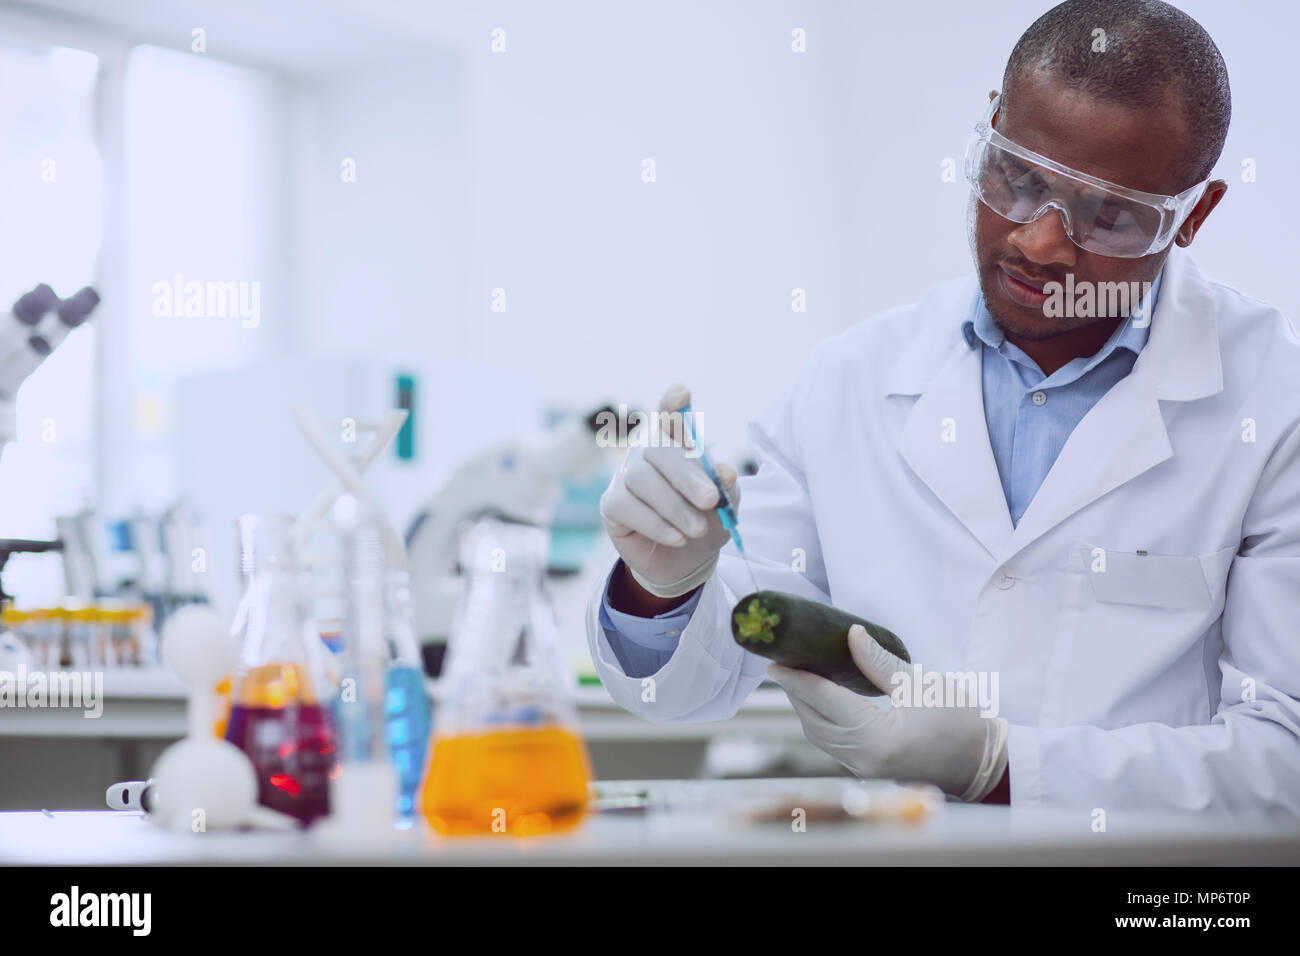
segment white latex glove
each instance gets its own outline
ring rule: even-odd
[[[895,692],[894,674],[901,671],[915,675],[914,667],[878,645],[860,625],[853,625],[847,638],[856,665],[877,687],[891,694],[895,707],[886,710],[865,697],[809,672],[771,664],[767,674],[785,690],[800,720],[806,738],[860,777],[931,783],[967,802],[978,802],[996,787],[1006,767],[1007,720],[981,716],[977,706],[961,707],[910,706],[911,696]]]
[[[696,456],[689,456],[678,418],[672,442],[660,440],[659,447],[638,447],[631,449],[600,500],[600,510],[607,533],[636,582],[657,597],[670,598],[686,594],[708,579],[717,563],[718,552],[729,538],[717,515],[718,493]],[[691,401],[688,389],[674,385],[661,398],[659,411],[676,411]],[[717,464],[718,475],[738,507],[740,494],[735,470],[726,464]]]

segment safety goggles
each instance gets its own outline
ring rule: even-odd
[[[994,98],[965,152],[965,173],[979,199],[991,210],[1016,223],[1031,223],[1055,208],[1062,216],[1070,239],[1083,250],[1108,257],[1137,258],[1163,251],[1206,189],[1208,178],[1175,196],[1148,193],[1120,186],[1065,166],[1012,142],[992,127],[1000,102],[1000,95]]]

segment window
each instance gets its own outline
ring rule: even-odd
[[[174,389],[177,380],[192,374],[247,365],[266,356],[275,318],[266,315],[271,298],[261,296],[270,278],[275,216],[273,99],[270,82],[259,74],[197,55],[142,45],[133,49],[127,61],[123,100],[124,228],[126,237],[124,323],[120,336],[107,345],[114,356],[111,365],[127,372],[111,382],[129,422],[108,454],[104,507],[120,512],[143,508],[156,513],[174,504],[177,494]],[[196,315],[164,288],[185,290],[195,285],[222,293]],[[241,318],[224,293],[233,288],[258,291],[256,323]]]

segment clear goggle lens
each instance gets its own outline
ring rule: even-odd
[[[1078,172],[1022,148],[1003,137],[989,125],[997,104],[995,100],[985,121],[978,126],[966,154],[966,174],[978,198],[993,211],[1016,223],[1029,223],[1055,210],[1062,216],[1068,236],[1083,250],[1110,257],[1135,258],[1160,252],[1172,239],[1175,231],[1203,193],[1207,182],[1202,182],[1175,196],[1161,196],[1120,187]]]

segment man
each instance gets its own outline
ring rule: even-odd
[[[977,277],[934,289],[923,301],[862,322],[818,348],[801,375],[749,431],[759,471],[736,484],[735,471],[721,465],[723,483],[736,488],[741,530],[758,585],[834,604],[898,633],[919,671],[887,653],[856,627],[848,640],[859,669],[896,700],[886,708],[810,673],[771,666],[730,639],[729,611],[753,585],[712,509],[717,497],[694,456],[671,444],[633,450],[601,501],[606,527],[621,557],[589,608],[588,637],[603,683],[622,706],[655,721],[727,718],[768,673],[786,689],[809,739],[861,776],[932,782],[961,799],[1084,808],[1300,809],[1300,339],[1281,313],[1202,276],[1185,251],[1227,190],[1209,176],[1225,141],[1231,103],[1223,57],[1200,25],[1170,5],[1149,0],[1069,0],[1046,13],[1018,41],[966,157],[973,202],[968,224]],[[976,677],[999,689],[994,708],[952,698],[959,680],[942,680],[933,698],[897,691],[934,673]],[[689,398],[680,388],[665,395],[661,410],[677,409]]]

